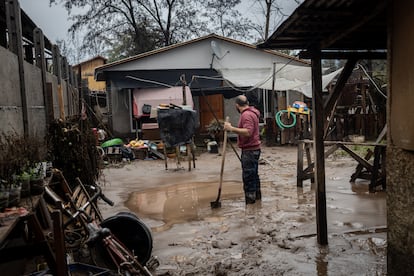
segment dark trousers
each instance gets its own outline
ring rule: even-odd
[[[258,168],[260,155],[261,151],[259,150],[243,150],[241,156],[242,171],[243,187],[245,193],[255,193],[256,191],[260,191],[260,179],[258,173]]]

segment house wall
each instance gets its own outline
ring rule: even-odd
[[[79,67],[80,65],[81,69],[81,78],[83,79],[87,79],[89,91],[105,91],[106,89],[105,81],[96,81],[94,76],[94,72],[95,68],[105,64],[105,61],[101,58],[96,58],[89,61],[82,63],[79,65],[73,67],[74,72],[78,73]]]
[[[263,68],[265,63],[267,68],[273,68],[273,63],[282,64],[290,63],[290,65],[309,66],[303,62],[292,60],[282,56],[266,53],[247,46],[243,46],[226,41],[212,38],[204,40],[199,42],[181,46],[164,52],[160,52],[146,57],[112,66],[111,71],[155,70],[186,69],[202,69],[213,68],[217,69],[224,68],[244,68],[245,64],[249,64],[249,68]],[[221,56],[217,56],[213,51],[212,42],[216,45],[216,52],[219,51]]]
[[[388,139],[386,168],[387,172],[387,188],[388,254],[387,275],[412,275],[414,268],[414,217],[414,141],[414,107],[414,73],[412,66],[414,59],[412,52],[414,41],[414,3],[410,1],[390,1],[392,5],[391,33],[389,31],[390,47],[388,54],[390,79],[388,106]]]

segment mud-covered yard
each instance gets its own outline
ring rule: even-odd
[[[221,208],[212,210],[210,202],[216,200],[222,159],[221,155],[205,152],[198,156],[195,162],[196,167],[188,171],[188,161],[182,161],[178,167],[175,159],[168,159],[168,171],[163,160],[137,160],[118,166],[109,166],[105,169],[101,180],[106,195],[116,202],[114,207],[99,204],[105,218],[121,211],[128,210],[134,212],[151,228],[153,237],[153,255],[158,257],[160,264],[153,275],[386,275],[386,205],[384,192],[368,193],[367,183],[361,182],[350,184],[349,180],[358,163],[346,155],[335,154],[326,161],[326,179],[329,246],[318,246],[316,233],[315,192],[309,180],[304,182],[304,188],[296,188],[296,167],[297,151],[295,146],[280,147],[263,147],[259,170],[261,175],[263,199],[255,204],[246,206],[242,190],[240,162],[230,147],[226,155]]]

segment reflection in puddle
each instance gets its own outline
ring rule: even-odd
[[[328,275],[328,265],[327,256],[329,252],[329,248],[327,247],[321,247],[319,253],[316,257],[316,263],[317,275],[320,276],[324,276]]]
[[[153,227],[153,231],[158,232],[166,230],[176,223],[185,222],[203,219],[206,217],[211,220],[220,220],[220,217],[211,217],[212,210],[209,203],[216,200],[218,191],[218,183],[210,182],[208,183],[194,183],[180,184],[159,188],[149,189],[142,192],[137,192],[132,194],[126,204],[128,208],[139,216],[163,222],[163,224]],[[224,198],[229,199],[242,198],[243,192],[240,182],[223,182],[222,193],[220,201]]]

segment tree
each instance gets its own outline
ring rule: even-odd
[[[259,14],[264,15],[259,18],[257,22],[260,22],[254,26],[261,38],[261,41],[265,41],[269,36],[269,32],[274,29],[289,16],[288,12],[291,8],[299,5],[304,0],[297,0],[291,1],[287,0],[283,1],[279,0],[257,0],[251,5],[257,8],[258,6]],[[264,17],[264,22],[261,21]]]
[[[246,37],[251,27],[248,20],[243,19],[240,14],[234,8],[241,0],[208,1],[202,0],[126,0],[117,1],[105,0],[49,0],[53,3],[63,4],[70,13],[75,10],[86,10],[81,14],[73,14],[71,18],[74,22],[69,31],[73,35],[80,33],[84,34],[82,49],[89,52],[93,49],[105,50],[111,55],[112,59],[116,59],[144,52],[160,47],[191,39],[211,32],[220,30],[221,34],[235,38]]]
[[[254,26],[250,19],[243,17],[239,11],[234,8],[241,3],[241,0],[224,0],[220,1],[212,0],[203,1],[205,6],[205,10],[202,16],[210,23],[212,32],[216,33],[222,36],[246,41],[247,40],[253,40],[254,38],[252,30],[254,30]]]

